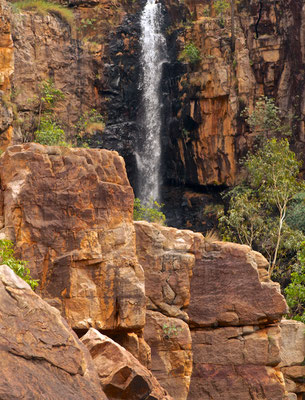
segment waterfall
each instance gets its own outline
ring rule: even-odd
[[[142,90],[143,96],[142,100],[143,110],[140,120],[144,137],[140,144],[136,155],[137,159],[138,175],[138,190],[140,199],[147,202],[150,199],[158,200],[160,196],[159,190],[160,186],[161,132],[161,98],[160,89],[162,73],[162,65],[166,58],[166,43],[164,35],[162,33],[162,5],[156,0],[147,0],[146,4],[141,17],[141,65],[143,70],[142,83]]]

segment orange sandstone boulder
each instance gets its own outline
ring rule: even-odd
[[[138,329],[144,327],[145,313],[144,276],[143,271],[136,258],[135,249],[135,233],[132,220],[133,210],[133,192],[126,175],[124,161],[117,153],[105,150],[50,147],[31,143],[9,147],[0,160],[0,168],[3,227],[0,233],[15,242],[18,255],[24,260],[28,260],[32,275],[40,280],[39,291],[44,298],[58,308],[73,329],[86,329],[92,326],[103,330],[124,329]]]
[[[145,284],[148,309],[158,311],[168,316],[188,320],[188,316],[185,310],[189,303],[190,299],[190,281],[195,263],[195,257],[194,253],[199,245],[203,240],[203,236],[190,231],[171,228],[149,223],[145,221],[135,221],[137,253],[138,259],[145,272]]]
[[[176,400],[184,400],[187,398],[192,370],[192,340],[190,331],[188,325],[180,319],[168,317],[156,311],[147,311],[146,318],[146,324],[144,330],[144,338],[151,348],[152,357],[151,370],[158,381],[170,394]]]
[[[0,268],[0,325],[1,329],[0,342],[0,363],[1,367],[0,384],[0,399],[12,399],[39,400],[43,399],[56,400],[60,399],[73,400],[108,400],[101,389],[93,363],[88,351],[75,335],[66,322],[60,315],[59,311],[49,305],[33,292],[27,283],[15,275],[9,267],[3,264]]]
[[[106,336],[91,328],[80,340],[86,345],[90,352],[99,374],[100,382],[105,392],[110,400],[140,400],[144,399],[151,400],[173,400],[159,384],[153,376],[143,365],[124,348]]]
[[[254,325],[278,322],[287,311],[287,306],[284,298],[280,293],[279,285],[266,278],[262,271],[263,265],[262,256],[252,251],[248,246],[231,243],[217,242],[213,243],[205,243],[201,253],[197,258],[191,281],[191,298],[188,313],[190,320],[190,325],[194,327]]]

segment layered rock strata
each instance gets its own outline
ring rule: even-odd
[[[0,159],[2,236],[13,240],[16,245],[17,254],[24,260],[28,260],[32,275],[40,280],[39,293],[53,305],[57,307],[73,329],[87,329],[92,326],[105,331],[120,329],[133,331],[143,327],[145,319],[144,273],[135,255],[135,232],[132,221],[133,209],[133,192],[128,181],[123,160],[117,153],[104,150],[71,149],[56,147],[46,147],[36,144],[11,146]]]
[[[77,399],[96,400],[107,400],[107,396],[103,392],[99,383],[98,376],[88,350],[78,339],[66,322],[60,315],[59,311],[49,305],[31,290],[30,286],[20,278],[6,265],[0,265],[0,312],[1,324],[0,347],[1,370],[0,383],[0,399],[48,399],[52,400],[61,399],[73,400]]]
[[[6,2],[0,0],[0,79],[0,149],[4,150],[10,142],[13,134],[13,130],[12,126],[13,120],[13,105],[11,101],[11,80],[14,69],[14,65],[13,42],[11,32],[11,26],[10,19],[11,15],[10,10]]]
[[[285,379],[286,390],[290,393],[291,399],[303,400],[305,393],[305,368],[304,364],[305,356],[305,338],[304,334],[305,330],[305,326],[302,322],[291,320],[283,320],[280,325],[281,327],[280,355],[281,359],[280,367]]]
[[[160,226],[143,222],[136,222],[138,259],[144,268],[148,311],[144,335],[152,350],[152,371],[162,384],[175,399],[204,400],[236,399],[249,400],[256,398],[272,400],[282,400],[286,396],[283,376],[278,367],[281,360],[280,353],[280,334],[279,321],[287,309],[285,301],[279,290],[278,284],[271,282],[266,271],[268,264],[264,257],[245,246],[236,244],[206,241],[200,234]],[[190,362],[190,334],[192,339],[192,369]],[[176,318],[187,320],[188,325]]]

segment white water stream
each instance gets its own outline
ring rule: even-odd
[[[139,198],[146,203],[149,199],[159,200],[160,196],[160,170],[161,148],[161,101],[160,88],[162,73],[162,65],[166,58],[166,43],[164,35],[162,33],[162,5],[154,0],[147,0],[146,4],[141,17],[141,44],[142,48],[141,63],[143,71],[142,84],[143,97],[142,102],[144,111],[141,117],[141,123],[143,130],[144,139],[137,153],[137,162],[139,181]]]

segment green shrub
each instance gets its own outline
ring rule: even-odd
[[[191,64],[195,64],[200,61],[201,58],[199,49],[198,49],[194,43],[190,42],[191,43],[186,44],[184,48],[180,54],[179,59],[179,60],[183,61],[188,62]]]
[[[305,192],[301,192],[294,196],[294,197],[290,205],[287,210],[287,223],[291,228],[301,230],[305,235]]]
[[[35,133],[35,142],[45,145],[66,145],[65,138],[65,134],[63,130],[49,117],[42,117],[40,122],[40,126],[39,128]]]
[[[14,9],[20,10],[24,10],[35,11],[41,15],[45,15],[49,13],[54,14],[61,18],[61,19],[65,21],[72,27],[74,20],[73,12],[69,9],[59,4],[54,3],[43,0],[24,0],[22,1],[13,2]]]
[[[155,222],[165,226],[166,218],[164,214],[160,209],[161,209],[163,205],[152,199],[151,198],[146,206],[142,204],[141,205],[141,200],[137,198],[135,198],[134,203],[134,220],[136,221],[145,220],[149,222]]]
[[[11,268],[14,272],[26,282],[30,285],[33,290],[38,286],[38,280],[33,279],[30,275],[30,271],[27,267],[28,262],[23,260],[16,259],[14,255],[13,244],[10,240],[6,240],[2,239],[0,242],[0,253],[1,263],[6,265]]]
[[[305,324],[305,242],[303,242],[301,251],[299,253],[298,257],[299,265],[295,267],[291,275],[291,282],[285,289],[286,300],[288,305],[290,308],[290,312],[289,317],[293,319],[301,321]]]

